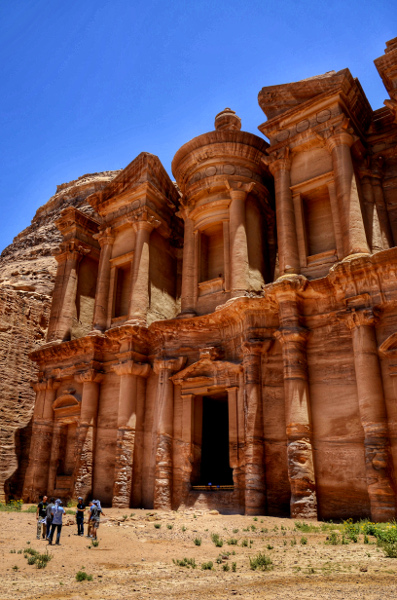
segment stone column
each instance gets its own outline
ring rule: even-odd
[[[275,333],[275,337],[279,340],[282,346],[284,367],[284,380],[288,469],[288,475],[291,488],[291,518],[317,519],[317,502],[312,440],[312,430],[310,409],[309,388],[307,376],[306,347],[307,332],[296,323],[291,326],[284,326]]]
[[[104,376],[92,368],[86,371],[75,375],[75,380],[83,384],[83,386],[80,417],[76,434],[76,456],[77,460],[74,472],[74,489],[76,497],[81,496],[86,501],[93,493],[93,483],[95,456],[96,450],[97,419],[100,388],[99,384]]]
[[[132,278],[132,291],[129,309],[128,321],[136,323],[140,325],[146,325],[147,314],[149,307],[149,273],[150,235],[153,229],[160,224],[155,220],[153,216],[144,213],[139,216],[135,226],[137,231],[136,238]]]
[[[385,522],[394,519],[396,515],[396,509],[394,483],[392,477],[392,464],[389,443],[388,427],[382,380],[378,356],[374,317],[370,308],[357,311],[352,310],[348,315],[347,323],[352,332],[352,337],[358,399],[360,417],[364,432],[365,460],[368,491],[371,509],[371,520],[375,522]]]
[[[63,246],[61,253],[56,256],[58,263],[58,268],[53,300],[47,337],[47,341],[66,341],[70,339],[75,306],[78,276],[77,277],[79,261],[90,251],[73,241]]]
[[[245,200],[255,184],[242,184],[230,181],[226,182],[230,194],[231,200],[229,208],[230,221],[229,226],[230,252],[230,263],[231,271],[230,275],[231,283],[231,291],[241,293],[249,289],[249,264],[246,225],[245,206]]]
[[[341,225],[343,242],[344,254],[345,257],[359,253],[369,253],[369,250],[363,220],[354,171],[350,148],[354,141],[354,137],[347,130],[337,131],[333,129],[325,133],[326,138],[326,146],[331,153],[335,180],[335,185]]]
[[[291,183],[290,177],[291,161],[289,148],[286,147],[275,155],[265,157],[264,162],[268,165],[270,170],[274,177],[275,185],[276,216],[278,247],[279,267],[280,276],[288,274],[296,274],[300,272],[300,265],[296,226],[294,206],[290,189]]]
[[[265,481],[264,458],[263,422],[262,409],[261,370],[261,362],[263,346],[263,341],[245,342],[243,346],[243,362],[246,396],[245,419],[245,514],[251,515],[266,514],[266,486]]]
[[[194,287],[198,277],[195,252],[194,222],[190,217],[187,211],[184,211],[184,242],[183,253],[182,276],[181,301],[181,315],[186,317],[195,316],[196,313],[195,308],[195,300],[197,296],[197,291]]]
[[[180,357],[176,359],[155,359],[154,364],[154,370],[158,377],[157,397],[156,401],[157,409],[157,440],[154,497],[154,509],[172,510],[173,455],[173,445],[174,387],[173,382],[169,380],[172,373],[181,369],[185,361],[184,357]]]
[[[225,291],[230,291],[230,240],[229,221],[224,219],[223,224],[223,233],[224,255],[224,287]]]
[[[137,422],[138,405],[143,404],[145,399],[137,394],[140,389],[138,382],[142,377],[146,378],[150,371],[150,365],[138,363],[129,360],[112,367],[120,378],[118,413],[118,424],[116,457],[114,473],[113,496],[112,507],[129,508],[132,500],[135,446]]]
[[[384,250],[393,246],[394,246],[394,242],[388,213],[384,197],[382,182],[383,176],[383,157],[378,156],[371,161],[371,176],[372,174],[371,182],[380,225],[382,244]]]
[[[56,488],[56,479],[58,464],[60,457],[60,453],[62,437],[62,429],[64,425],[63,422],[55,421],[53,427],[52,439],[51,448],[50,452],[47,458],[49,464],[48,469],[48,474],[47,495],[49,496],[53,495]]]
[[[372,252],[377,252],[383,250],[383,245],[382,234],[377,209],[374,198],[374,194],[371,182],[370,172],[366,171],[360,171],[361,183],[361,187],[364,199],[364,204],[367,226],[371,236],[369,242]]]
[[[23,495],[24,500],[30,502],[36,502],[40,495],[44,495],[47,491],[49,478],[49,460],[51,453],[53,426],[53,411],[52,407],[59,384],[51,379],[34,384],[34,388],[36,392],[36,400],[33,418],[32,433],[28,467],[26,472],[24,484]]]
[[[96,290],[94,312],[93,329],[101,331],[105,331],[107,324],[109,297],[111,264],[110,261],[112,252],[112,248],[114,241],[114,237],[111,232],[111,227],[106,229],[93,236],[99,242],[101,249]]]

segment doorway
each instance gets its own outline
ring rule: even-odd
[[[202,398],[201,447],[201,451],[197,457],[200,461],[200,465],[196,465],[196,473],[199,474],[199,485],[226,486],[233,485],[233,472],[229,462],[229,431],[228,400],[227,393],[214,396],[206,396]]]

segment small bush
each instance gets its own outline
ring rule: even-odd
[[[301,536],[300,543],[302,545],[307,545],[308,540],[307,539],[307,538],[303,536],[302,538]]]
[[[303,533],[317,532],[320,531],[320,527],[318,527],[314,525],[298,521],[296,522],[295,523],[295,529],[298,530]]]
[[[292,547],[296,545],[297,543],[295,538],[296,537],[292,538],[290,542],[291,546]]]
[[[24,550],[25,555],[26,554],[31,555],[33,556],[38,554],[38,551],[30,547],[26,548]]]
[[[332,532],[329,537],[328,535],[325,541],[325,544],[334,545],[338,545],[340,542],[341,544],[339,535],[335,532]]]
[[[382,548],[385,554],[388,558],[397,558],[397,543],[393,542],[386,542],[382,544]]]
[[[36,561],[36,567],[39,569],[45,568],[50,560],[52,559],[52,555],[51,555],[47,552],[42,554],[37,553],[35,557]]]
[[[27,508],[27,509],[22,512],[26,513],[36,513],[37,507],[34,505],[31,506]]]
[[[223,560],[223,559],[222,555],[218,555],[218,557],[216,559],[216,563],[218,564],[222,564]]]
[[[99,545],[99,541],[94,539],[93,538],[92,542],[91,542],[93,547],[98,547]]]
[[[256,526],[255,525],[251,525],[251,531],[255,532],[256,530]]]
[[[21,511],[23,502],[20,498],[20,500],[13,500],[6,504],[0,503],[0,511],[8,512]],[[34,513],[36,511],[36,507],[35,506],[35,510]]]
[[[84,571],[79,571],[76,573],[75,580],[79,582],[87,580],[87,581],[91,581],[93,580],[93,576],[88,574]]]
[[[253,570],[268,570],[272,568],[272,560],[264,554],[260,553],[258,553],[258,555],[251,558],[250,556],[249,560],[250,564],[250,568]]]
[[[122,517],[125,521],[128,517],[128,515],[123,515]]]
[[[167,524],[167,529],[172,530],[173,529],[173,525],[171,524]]]
[[[160,529],[161,528],[161,524],[159,523],[155,523],[154,526],[156,529]]]
[[[181,529],[183,533],[184,532],[186,531],[186,527],[184,526],[183,525]]]
[[[232,562],[232,572],[236,572],[236,562]]]
[[[13,570],[18,571],[19,570],[19,566],[18,565],[14,565],[12,568]]]
[[[254,517],[253,519],[254,521],[258,521],[258,517]]]
[[[16,550],[15,549],[11,549],[10,552],[10,553],[15,554],[16,552]]]
[[[193,570],[197,566],[194,558],[190,559],[189,559],[185,557],[181,560],[177,559],[173,559],[173,563],[178,566],[182,567],[193,568]]]
[[[32,565],[36,563],[36,556],[32,555],[28,557],[27,561],[28,565]]]
[[[211,538],[216,547],[222,547],[223,545],[223,541],[220,537],[219,534],[213,534],[212,533]]]
[[[228,563],[226,563],[222,565],[222,567],[223,571],[227,572],[230,571],[230,567]]]
[[[248,539],[244,538],[243,540],[242,538],[241,545],[243,547],[248,547]]]
[[[212,570],[213,568],[213,562],[211,561],[206,562],[201,564],[201,569],[204,570]]]
[[[193,541],[196,546],[201,546],[202,540],[200,537],[195,537]]]
[[[236,545],[238,544],[238,540],[235,538],[231,538],[227,540],[227,544],[230,545]]]
[[[272,550],[274,547],[270,544],[268,544],[267,547],[268,550]]]
[[[234,529],[232,530],[234,534],[237,534],[239,531],[239,529]]]

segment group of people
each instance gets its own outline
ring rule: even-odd
[[[51,498],[48,503],[48,496],[43,496],[42,500],[38,503],[36,512],[37,526],[37,539],[46,539],[52,546],[55,530],[57,531],[56,540],[56,545],[60,545],[60,540],[63,516],[66,512],[60,499]],[[89,504],[88,531],[86,536],[96,540],[100,521],[100,516],[104,514],[99,500],[92,500]],[[76,509],[77,536],[84,536],[84,519],[86,508],[82,497],[79,497]]]

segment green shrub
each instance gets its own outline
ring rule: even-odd
[[[292,538],[290,542],[291,546],[292,547],[296,545],[297,543],[295,538],[296,537]]]
[[[27,561],[28,565],[32,565],[36,563],[36,556],[34,555],[32,555],[28,557]]]
[[[204,570],[212,570],[213,568],[213,562],[211,561],[206,562],[201,564],[201,569]]]
[[[236,572],[236,562],[232,562],[232,571],[235,572]]]
[[[258,555],[251,558],[250,556],[249,560],[250,564],[250,568],[253,570],[268,570],[272,568],[272,560],[264,554],[260,553],[258,553]]]
[[[340,542],[341,544],[340,537],[336,532],[332,532],[329,536],[328,535],[325,541],[325,544],[334,545],[338,545]]]
[[[6,504],[0,503],[0,511],[9,512],[21,511],[23,503],[22,499],[18,500],[12,500]],[[34,511],[35,513],[37,509],[36,506]]]
[[[85,571],[78,571],[75,577],[76,581],[80,582],[85,580],[90,581],[94,580],[92,575],[88,575]]]
[[[24,553],[26,554],[33,555],[31,556],[39,554],[36,550],[30,547],[24,549]]]
[[[167,528],[170,530],[174,529],[173,528],[173,525],[171,524],[167,524]]]
[[[296,523],[295,521],[295,526],[296,530],[298,530],[303,533],[316,532],[320,531],[320,527],[318,527],[314,525],[298,521]]]
[[[243,540],[242,538],[241,545],[243,547],[248,547],[248,539],[244,538]]]
[[[36,513],[37,509],[37,506],[33,505],[29,507],[22,512],[26,513]]]
[[[223,545],[223,541],[220,537],[219,534],[212,534],[211,536],[211,540],[212,540],[216,547],[222,547]]]
[[[230,567],[228,563],[226,563],[222,565],[222,567],[223,571],[227,572],[230,571]]]
[[[185,557],[181,560],[177,559],[173,559],[173,563],[178,566],[182,567],[193,568],[193,570],[197,566],[194,558],[190,559],[189,559]]]
[[[268,544],[267,547],[268,550],[272,550],[274,547],[270,544]],[[286,542],[285,543],[286,545]]]
[[[223,561],[223,559],[222,555],[218,555],[217,559],[216,557],[216,562],[217,564],[221,564]]]
[[[385,554],[388,558],[397,558],[397,543],[393,542],[385,542],[382,544],[382,548]]]
[[[236,528],[231,531],[235,534],[237,534],[239,531],[239,529],[236,529]]]
[[[52,559],[52,555],[50,555],[47,550],[47,552],[46,552],[42,554],[36,554],[34,558],[35,558],[36,566],[39,569],[45,568],[50,560]]]
[[[307,545],[308,540],[307,539],[307,538],[303,536],[302,538],[301,536],[300,543],[302,545]]]
[[[227,544],[230,545],[236,545],[238,544],[238,540],[235,538],[231,538],[227,540]]]
[[[196,546],[201,546],[202,540],[200,537],[195,537],[193,541]]]
[[[161,524],[159,523],[155,523],[154,526],[156,529],[160,529],[161,528]]]
[[[125,521],[128,517],[128,515],[123,515],[122,517]]]
[[[11,549],[10,552],[10,553],[15,554],[16,552],[16,550],[15,549]]]
[[[12,568],[13,570],[18,571],[19,570],[19,566],[18,565],[14,565]]]
[[[255,525],[251,525],[251,531],[255,532],[256,530],[256,526]]]
[[[93,538],[92,542],[91,542],[93,547],[98,547],[99,545],[99,541],[94,539]]]

